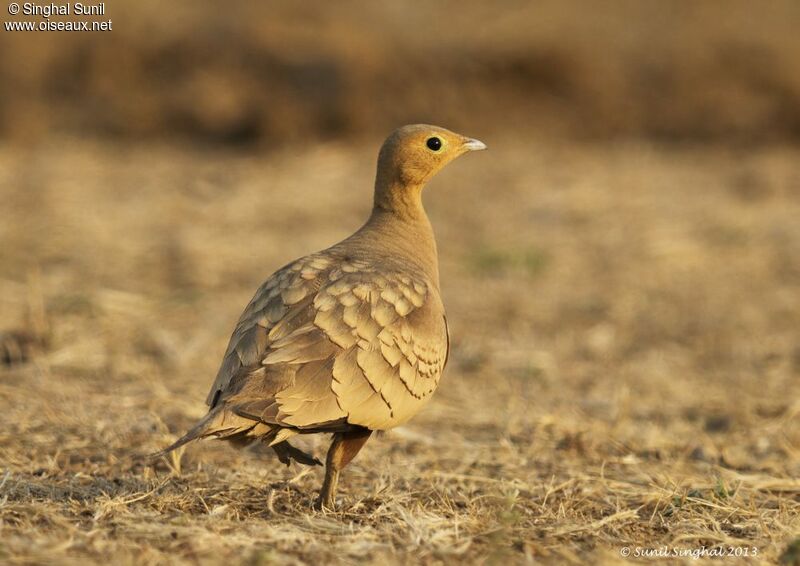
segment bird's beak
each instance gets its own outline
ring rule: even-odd
[[[466,150],[471,151],[485,150],[488,147],[484,143],[476,139],[466,138],[463,144],[463,146]]]

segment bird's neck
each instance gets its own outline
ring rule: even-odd
[[[374,210],[387,212],[401,220],[412,222],[421,219],[428,220],[422,204],[421,195],[425,183],[407,183],[394,179],[387,179],[380,175],[376,180],[374,196]]]
[[[370,240],[376,238],[385,253],[392,258],[411,264],[424,272],[439,289],[438,253],[432,226],[421,202],[421,187],[408,190],[383,192],[383,195],[395,195],[394,198],[379,199],[379,194],[376,190],[375,205],[367,222],[354,236],[359,239]]]

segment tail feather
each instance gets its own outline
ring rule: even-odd
[[[257,421],[231,412],[222,405],[214,408],[191,428],[188,432],[166,448],[147,456],[148,459],[155,459],[166,455],[178,448],[198,439],[211,436],[222,439],[245,444],[257,439],[272,447],[282,463],[288,464],[292,459],[302,464],[309,465],[323,465],[318,459],[289,444],[286,440],[297,434],[297,430],[284,428]]]
[[[169,446],[157,452],[150,454],[147,458],[152,459],[161,457],[188,443],[200,438],[211,436],[225,437],[242,431],[243,427],[230,426],[221,428],[225,420],[225,416],[222,411],[223,407],[220,406],[213,409],[184,435]],[[255,424],[251,422],[251,426]]]

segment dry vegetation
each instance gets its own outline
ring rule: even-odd
[[[490,151],[454,164],[428,187],[427,202],[440,239],[444,288],[454,342],[450,365],[434,402],[411,425],[372,440],[344,475],[339,513],[314,513],[309,506],[322,478],[319,469],[285,468],[262,448],[242,452],[212,441],[191,445],[179,460],[146,464],[139,456],[163,446],[204,411],[203,400],[233,323],[258,283],[282,263],[346,235],[367,213],[376,139],[365,145],[311,145],[269,154],[230,154],[156,146],[103,146],[67,139],[31,151],[6,146],[0,153],[0,312],[11,362],[0,375],[0,563],[451,563],[618,563],[620,547],[757,547],[759,557],[737,563],[798,559],[790,545],[800,532],[800,183],[797,149],[774,147],[745,151],[636,144],[585,146],[509,136],[489,139]],[[319,455],[325,439],[308,440]]]

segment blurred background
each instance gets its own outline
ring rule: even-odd
[[[223,9],[211,1],[161,3],[149,0],[135,3],[107,2],[105,15],[115,23],[111,33],[6,33],[2,35],[0,132],[6,139],[35,141],[56,133],[131,141],[166,139],[190,143],[275,147],[291,143],[381,135],[403,122],[427,120],[494,133],[519,132],[597,140],[642,137],[671,141],[758,142],[797,139],[800,135],[799,78],[800,40],[796,31],[800,9],[792,0],[769,2],[755,11],[750,1],[614,1],[598,7],[582,1],[504,2],[500,5],[446,0],[411,7],[399,2],[232,2]]]
[[[126,529],[102,499],[155,489],[153,471],[132,457],[162,446],[204,412],[203,402],[236,319],[260,282],[282,264],[348,236],[369,214],[376,150],[389,131],[404,123],[431,122],[486,141],[489,151],[467,156],[436,177],[424,196],[438,236],[453,351],[447,375],[431,407],[389,441],[372,442],[354,464],[344,497],[392,485],[442,520],[440,536],[422,537],[434,556],[494,552],[496,546],[534,555],[560,547],[583,557],[617,541],[748,540],[774,550],[798,530],[800,445],[800,3],[794,1],[620,1],[250,2],[140,0],[105,4],[114,31],[98,33],[0,32],[0,405],[0,464],[13,472],[5,488],[6,553],[34,561],[71,551],[100,560],[145,544],[154,557],[224,555],[251,544],[187,531],[157,530],[175,509],[194,520],[208,509],[163,495],[196,488],[235,514],[216,517],[221,523],[263,513],[263,505],[223,499],[226,483],[257,487],[295,473],[213,442],[187,450],[185,474],[153,496],[125,508],[143,526]],[[344,556],[403,551],[405,530],[392,543],[338,540]],[[573,498],[535,491],[548,482],[566,486],[578,476],[584,488]],[[506,480],[523,495],[506,509],[506,484],[469,483],[473,475]],[[279,510],[308,508],[294,491],[278,486]],[[675,508],[674,496],[708,497],[714,505]],[[624,507],[637,510],[617,527],[603,519]],[[320,478],[311,474],[295,481],[309,497]],[[297,539],[328,536],[324,526],[294,532]],[[736,485],[740,499],[719,500],[719,486]],[[483,537],[487,521],[512,538]],[[292,554],[291,543],[278,537],[271,547]],[[463,483],[444,482],[436,471],[449,470]],[[591,533],[568,525],[601,524]],[[388,524],[407,515],[389,510]],[[471,547],[455,542],[474,535]]]

